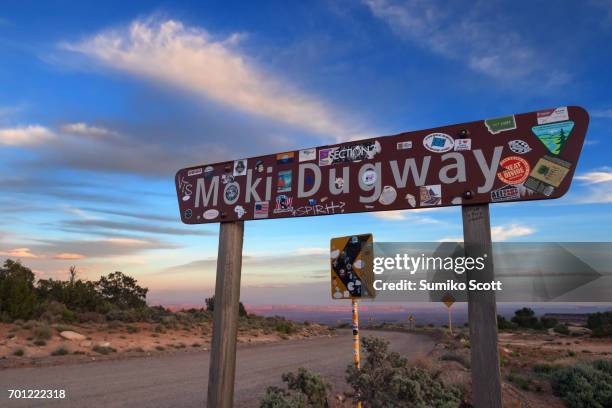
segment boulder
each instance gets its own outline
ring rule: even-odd
[[[68,340],[79,341],[86,340],[86,336],[83,335],[79,333],[72,331],[63,331],[58,334],[63,338]]]

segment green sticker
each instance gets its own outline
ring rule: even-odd
[[[516,129],[516,124],[514,115],[509,115],[511,116],[507,116],[491,119],[485,120],[485,124],[490,133],[495,134],[499,133],[503,131],[511,130]]]
[[[573,129],[574,125],[574,121],[567,121],[565,122],[555,123],[537,126],[533,127],[532,130],[536,136],[546,147],[552,154],[558,155],[565,145]]]

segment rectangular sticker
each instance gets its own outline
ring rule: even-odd
[[[277,164],[288,164],[293,163],[294,159],[294,152],[284,152],[286,153],[281,153],[276,155],[276,158]]]
[[[292,170],[284,170],[286,171],[281,171],[278,173],[277,188],[277,192],[290,192],[292,188]]]
[[[508,115],[510,116],[505,116],[497,118],[485,120],[485,124],[488,130],[492,134],[497,134],[503,131],[506,131],[516,129],[516,123],[514,115]]]
[[[308,149],[304,149],[299,151],[299,162],[309,161],[317,159],[316,158],[316,148],[312,148]]]
[[[471,150],[471,141],[470,137],[465,139],[455,139],[454,142],[454,150],[457,151],[464,151]]]
[[[260,219],[263,218],[268,218],[269,210],[269,204],[268,200],[263,202],[257,202],[255,203],[254,212],[254,218]]]
[[[559,107],[555,109],[550,109],[542,111],[537,112],[537,121],[539,125],[569,120],[569,116],[567,107]]]

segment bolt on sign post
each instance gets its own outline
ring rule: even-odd
[[[452,335],[452,329],[451,312],[451,308],[452,306],[455,302],[455,298],[449,293],[447,293],[443,296],[442,301],[446,306],[448,310],[448,325],[450,334]]]
[[[559,198],[569,190],[585,138],[589,119],[586,110],[575,106],[556,108],[349,142],[188,167],[177,171],[175,181],[181,220],[187,224],[221,223],[217,265],[216,299],[224,299],[218,311],[216,306],[213,330],[213,340],[208,400],[208,407],[228,407],[232,405],[235,358],[227,357],[235,348],[241,258],[234,256],[242,251],[243,221],[438,207],[462,205],[466,254],[490,248],[490,223],[487,204]],[[483,365],[473,364],[472,372],[475,395],[491,395],[496,398],[497,392],[488,388],[500,386],[497,351],[489,347],[497,338],[494,293],[468,295],[472,344],[480,344],[478,339],[482,337],[486,351],[479,350]],[[479,370],[489,374],[496,372],[495,381],[479,382],[485,377]],[[479,404],[475,406],[501,406],[501,399],[489,405]],[[489,274],[493,276],[493,264],[489,256]]]
[[[359,326],[358,299],[365,298],[371,298],[375,296],[375,291],[373,287],[374,276],[373,271],[373,238],[372,233],[334,238],[330,240],[331,290],[332,299],[351,299],[352,311],[353,355],[355,367],[360,368],[360,347]],[[357,408],[361,408],[361,402],[356,403]]]

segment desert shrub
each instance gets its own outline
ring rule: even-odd
[[[98,292],[104,299],[121,309],[133,309],[147,306],[145,300],[148,289],[142,287],[137,284],[137,280],[118,271],[102,277],[95,283]]]
[[[300,394],[292,394],[285,390],[274,386],[272,386],[267,388],[266,393],[260,401],[260,408],[307,408],[306,398]]]
[[[37,346],[43,346],[47,344],[45,340],[39,339],[37,339],[33,341],[33,344]]]
[[[287,385],[287,391],[277,387],[269,387],[259,406],[265,408],[276,408],[280,407],[295,408],[307,407],[318,408],[325,408],[329,407],[327,396],[328,391],[331,389],[331,385],[318,374],[310,371],[301,366],[296,373],[289,372],[282,375],[282,379]]]
[[[209,298],[205,298],[206,310],[209,312],[214,312],[215,299],[214,295]],[[239,317],[247,317],[248,315],[247,311],[242,302],[239,302]]]
[[[518,326],[516,323],[509,321],[504,317],[500,315],[497,315],[497,320],[498,330],[515,330]]]
[[[105,320],[105,316],[99,313],[95,312],[88,311],[86,312],[82,312],[76,313],[76,320],[81,323],[89,322],[100,323],[104,322]]]
[[[535,363],[532,368],[534,372],[538,374],[547,375],[551,374],[560,368],[559,366],[555,365],[548,364],[542,363]]]
[[[274,329],[275,331],[288,335],[295,333],[297,329],[294,323],[283,318],[279,318],[275,324]]]
[[[22,348],[18,348],[14,350],[12,354],[15,356],[19,356],[20,357],[24,355],[25,353],[24,349]]]
[[[65,304],[58,302],[53,300],[44,302],[39,305],[38,312],[41,319],[50,322],[65,322],[70,323],[76,321],[76,315],[72,311],[67,308]]]
[[[164,351],[165,349],[165,347],[161,346],[156,346],[156,348],[155,346],[156,350],[160,351]]]
[[[50,326],[46,323],[40,323],[33,327],[32,332],[33,335],[36,340],[47,340],[51,339],[53,333]]]
[[[587,323],[587,327],[592,330],[592,337],[612,337],[612,312],[605,312],[603,313],[596,313],[588,315]]]
[[[565,324],[558,324],[553,328],[554,332],[564,335],[569,335],[570,333],[570,331],[567,325]]]
[[[116,352],[117,350],[112,347],[108,346],[95,345],[92,349],[95,352],[105,355]]]
[[[352,364],[346,369],[346,381],[354,389],[349,395],[355,400],[363,401],[366,406],[373,408],[400,407],[423,407],[427,406],[444,407],[458,407],[462,401],[462,395],[458,388],[447,385],[433,376],[429,371],[409,364],[407,359],[394,352],[388,352],[388,343],[385,339],[364,337],[362,341],[365,357],[361,368],[357,368]],[[406,405],[409,400],[411,405]]]
[[[444,353],[440,358],[440,360],[445,361],[454,361],[458,363],[464,367],[465,368],[469,369],[470,367],[470,363],[469,358],[466,357],[462,355],[453,353]]]
[[[557,326],[559,324],[557,319],[554,318],[542,317],[541,316],[540,321],[542,328],[547,329],[553,328]]]
[[[518,326],[524,328],[531,328],[536,329],[540,327],[538,319],[535,315],[535,313],[532,309],[528,308],[523,308],[515,311],[515,316],[510,320]]]
[[[584,362],[560,369],[553,373],[551,378],[554,393],[563,399],[566,404],[569,408],[604,408],[612,406],[612,362],[601,360],[589,363]]]
[[[34,316],[37,303],[37,297],[34,285],[35,277],[34,273],[28,268],[22,265],[20,262],[7,259],[2,267],[0,267],[0,311],[3,322],[9,322],[15,319],[28,319]]]
[[[60,356],[69,354],[69,353],[68,349],[64,346],[60,346],[51,352],[51,355],[54,356]]]
[[[127,326],[126,328],[127,332],[132,334],[135,333],[139,332],[139,328],[135,326]]]

